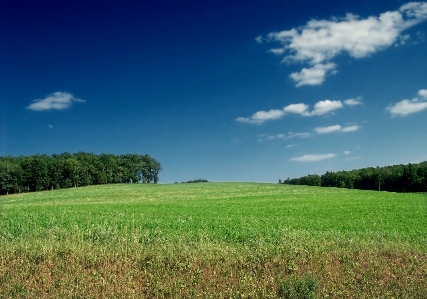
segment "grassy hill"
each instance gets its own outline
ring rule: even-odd
[[[344,189],[252,183],[202,183],[197,184],[145,185],[137,184],[107,185],[4,196],[0,197],[0,298],[103,298],[107,297],[154,298],[427,298],[427,196],[420,194],[404,194]]]

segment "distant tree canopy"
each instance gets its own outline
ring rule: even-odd
[[[208,180],[204,179],[195,179],[197,180],[192,180],[185,182],[181,182],[184,183],[195,183],[208,182]]]
[[[0,194],[6,194],[37,191],[102,184],[125,183],[157,183],[159,180],[159,173],[161,169],[160,163],[148,155],[126,154],[118,156],[111,154],[106,154],[96,155],[92,153],[79,152],[72,154],[68,153],[54,154],[51,156],[43,155],[21,156],[17,157],[7,156],[0,157]]]
[[[328,172],[322,175],[309,175],[298,178],[284,180],[283,184],[303,185],[329,187],[334,187],[355,189],[376,190],[399,192],[427,192],[427,161],[417,164],[397,165],[382,167],[369,167],[350,171]]]

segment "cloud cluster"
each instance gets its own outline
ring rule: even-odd
[[[419,97],[416,97],[411,100],[406,99],[393,105],[388,106],[386,109],[390,112],[392,117],[399,116],[406,116],[413,113],[421,111],[427,108],[427,89],[421,89],[418,93]]]
[[[330,153],[326,154],[315,154],[305,155],[298,157],[294,157],[290,159],[290,161],[305,162],[312,162],[319,161],[332,158],[336,156],[336,154]]]
[[[288,54],[284,57],[283,62],[296,62],[309,64],[309,68],[304,68],[299,72],[293,72],[288,76],[295,81],[297,87],[305,85],[321,85],[328,75],[337,73],[337,65],[330,60],[341,54],[346,53],[354,58],[363,58],[385,49],[394,44],[403,44],[409,35],[402,35],[403,31],[427,19],[427,2],[411,2],[401,6],[399,10],[386,12],[376,16],[371,16],[363,20],[356,15],[348,14],[342,18],[333,18],[329,20],[310,20],[303,26],[289,30],[269,33],[266,37],[258,36],[255,40],[260,43],[264,41],[281,43],[281,47],[272,49],[268,51],[277,55]]]
[[[328,100],[320,101],[316,103],[311,111],[309,110],[309,106],[303,103],[293,104],[286,106],[282,109],[272,109],[268,111],[259,111],[254,114],[250,117],[239,117],[234,120],[242,123],[261,125],[266,121],[279,119],[287,114],[298,114],[304,116],[320,116],[330,114],[336,110],[344,107],[344,104],[352,106],[362,103],[360,101],[352,99],[343,102],[336,100]]]
[[[62,110],[67,108],[71,106],[73,102],[78,103],[82,103],[86,101],[75,97],[71,94],[66,92],[55,92],[42,99],[35,99],[30,105],[25,108],[27,109],[37,111],[49,110],[53,109],[58,110]]]
[[[314,129],[318,134],[325,134],[335,132],[352,132],[356,131],[360,128],[358,125],[354,125],[343,127],[339,125],[335,125],[331,126],[323,127],[318,127]]]

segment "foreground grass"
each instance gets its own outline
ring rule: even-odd
[[[199,184],[149,185],[107,185],[0,197],[0,298],[193,298],[427,298],[427,196],[418,194],[401,194],[328,188],[245,183],[204,183]]]

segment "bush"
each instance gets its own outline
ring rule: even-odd
[[[314,299],[315,297],[316,285],[315,281],[311,278],[305,278],[301,279],[301,278],[294,277],[286,281],[279,287],[278,294],[278,298],[289,299]]]

